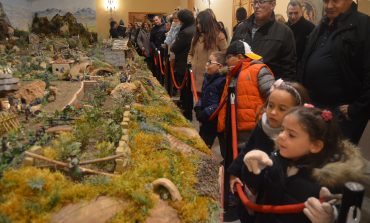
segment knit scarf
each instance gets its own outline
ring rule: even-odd
[[[277,136],[282,130],[282,128],[281,127],[277,128],[274,128],[270,126],[268,122],[266,113],[263,113],[262,118],[262,122],[261,120],[263,132],[264,131],[266,134],[267,135],[272,139],[275,139]]]

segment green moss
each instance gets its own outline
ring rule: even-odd
[[[178,131],[173,130],[172,126],[169,125],[164,123],[162,126],[168,133],[174,136],[182,141],[187,144],[198,150],[207,154],[211,154],[212,153],[211,151],[204,142],[199,136],[195,137],[190,137]]]

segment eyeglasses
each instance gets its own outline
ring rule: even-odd
[[[258,5],[256,4],[261,5],[268,2],[273,2],[273,0],[254,0],[252,3],[253,7],[254,6]]]
[[[219,65],[223,65],[222,64],[215,61],[209,60],[207,61],[207,65],[215,64]]]

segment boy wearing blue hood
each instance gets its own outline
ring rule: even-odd
[[[220,51],[216,51],[211,54],[206,64],[206,73],[204,74],[204,78],[202,86],[202,95],[198,102],[194,108],[196,115],[197,120],[201,123],[199,134],[209,148],[211,148],[217,135],[222,136],[217,133],[217,118],[209,120],[210,116],[214,113],[218,106],[221,98],[226,79],[225,75],[221,71],[224,66],[225,62],[225,54]]]

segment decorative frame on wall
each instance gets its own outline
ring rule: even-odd
[[[164,16],[168,14],[169,13],[159,12],[128,12],[128,19],[130,23],[140,22],[140,23],[144,21],[150,21],[150,18],[148,18],[148,15],[160,15]]]

